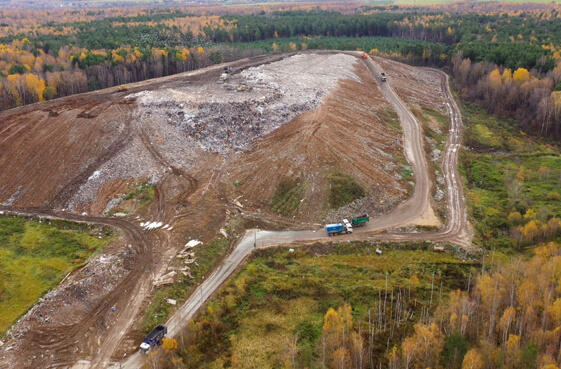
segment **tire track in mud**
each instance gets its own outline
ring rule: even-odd
[[[127,243],[131,245],[135,255],[129,262],[136,266],[119,282],[118,287],[111,291],[81,320],[72,324],[64,326],[41,326],[27,333],[26,338],[30,343],[30,348],[41,353],[47,350],[57,353],[51,362],[49,357],[34,362],[32,367],[57,367],[63,365],[72,365],[76,354],[77,342],[83,342],[85,335],[103,336],[107,342],[108,338],[104,333],[108,314],[113,307],[123,300],[123,291],[128,291],[131,296],[139,290],[138,281],[142,279],[145,268],[150,264],[150,258],[144,257],[151,252],[150,244],[142,230],[131,222],[122,219],[82,216],[66,213],[59,213],[52,211],[31,211],[27,209],[22,209],[7,207],[0,207],[5,213],[48,219],[62,219],[75,222],[109,226],[120,230]],[[124,314],[128,309],[123,309]]]
[[[127,143],[130,142],[133,132],[133,128],[131,123],[125,122],[122,132],[120,132],[119,136],[100,157],[97,157],[95,161],[90,164],[81,173],[68,183],[62,187],[62,188],[48,205],[44,206],[41,210],[54,209],[63,209],[67,207],[68,203],[73,197],[88,180],[93,173],[104,164],[115,157],[128,147]],[[130,115],[131,111],[126,114]]]

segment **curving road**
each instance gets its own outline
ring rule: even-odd
[[[462,130],[461,114],[450,93],[447,75],[439,71],[429,69],[429,73],[436,73],[440,76],[442,89],[450,115],[450,125],[448,141],[445,149],[442,168],[448,196],[447,207],[447,223],[442,231],[430,233],[372,234],[378,232],[411,223],[429,209],[430,185],[428,169],[422,143],[421,126],[412,113],[392,89],[389,82],[382,83],[379,70],[373,60],[362,60],[370,70],[388,101],[393,105],[401,121],[404,135],[404,148],[407,158],[413,169],[415,177],[415,186],[412,196],[394,211],[381,217],[371,219],[367,226],[355,230],[354,234],[337,237],[337,240],[379,239],[384,240],[444,240],[469,247],[470,241],[466,232],[466,219],[464,199],[461,185],[457,171],[457,160]],[[250,230],[217,270],[204,281],[192,295],[166,323],[169,336],[177,336],[188,320],[193,317],[196,313],[220,286],[230,278],[242,262],[256,247],[260,248],[329,239],[323,229],[307,231],[282,231],[278,232]],[[140,368],[144,362],[143,356],[137,352],[120,365],[124,368]],[[359,58],[360,53],[349,53]]]
[[[373,219],[364,227],[355,230],[354,234],[336,237],[339,241],[372,239],[387,240],[440,240],[452,242],[466,247],[471,244],[466,231],[466,218],[463,194],[457,171],[457,160],[462,130],[461,114],[449,91],[447,74],[434,70],[427,71],[439,75],[450,118],[450,127],[448,140],[444,153],[442,169],[446,181],[447,205],[447,222],[442,231],[429,233],[382,233],[382,231],[412,223],[426,212],[430,205],[430,183],[420,124],[408,108],[392,89],[390,82],[381,83],[379,68],[372,59],[360,59],[360,53],[345,52],[358,58],[365,63],[378,83],[385,97],[394,107],[402,124],[406,157],[413,169],[415,177],[415,187],[411,197],[391,213]],[[306,231],[287,231],[279,232],[250,230],[216,271],[206,279],[193,294],[166,323],[171,337],[177,335],[188,319],[194,316],[208,298],[227,281],[255,247],[267,247],[297,243],[333,240],[322,229]],[[146,264],[152,250],[152,242],[167,242],[144,231],[130,219],[91,217],[51,211],[37,211],[0,206],[0,210],[26,215],[108,225],[118,228],[135,248],[139,265]],[[137,267],[132,270],[123,282],[124,287],[106,297],[84,321],[72,328],[59,344],[49,344],[48,348],[53,351],[68,352],[71,359],[73,346],[68,344],[77,340],[91,327],[104,320],[104,313],[120,299],[118,291],[128,290],[131,296],[141,295],[151,288],[150,279],[141,277],[145,268]],[[131,299],[126,306],[120,306],[119,329],[109,329],[95,356],[90,362],[80,363],[75,367],[88,367],[99,368],[111,365],[108,361],[117,349],[118,343],[133,324],[141,305],[141,299]],[[184,189],[190,193],[196,186],[191,178],[182,171],[169,165],[145,138],[146,134],[139,127],[135,127],[137,133],[157,161],[171,169],[172,175],[182,179]],[[143,357],[137,352],[119,365],[125,368],[140,368],[143,364]],[[163,193],[157,202],[163,204],[157,211],[165,213],[165,198]],[[40,343],[43,335],[49,335],[45,328],[36,334],[36,342]],[[237,63],[258,64],[258,60],[237,62]],[[68,366],[73,363],[61,363]]]

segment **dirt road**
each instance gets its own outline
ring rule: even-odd
[[[444,240],[468,247],[470,242],[465,230],[466,226],[466,218],[463,194],[457,171],[457,159],[462,130],[461,114],[449,91],[447,75],[439,71],[430,71],[439,74],[450,117],[450,130],[444,156],[443,169],[448,197],[447,208],[447,224],[441,232],[414,234],[403,233],[397,234],[387,233],[372,235],[372,233],[412,223],[429,208],[430,186],[428,167],[423,149],[420,124],[404,103],[395,93],[391,87],[391,82],[381,82],[380,73],[373,61],[369,59],[364,61],[373,75],[377,79],[386,98],[393,105],[399,116],[404,131],[404,147],[408,160],[413,168],[415,176],[415,188],[412,196],[394,211],[382,217],[371,219],[367,226],[355,230],[354,234],[337,237],[339,241],[367,239],[394,240]],[[195,314],[220,286],[228,280],[243,261],[256,247],[262,248],[289,244],[324,240],[328,239],[324,229],[307,231],[290,231],[276,232],[255,230],[249,231],[219,268],[201,284],[195,292],[166,323],[169,336],[177,336],[188,320]],[[142,366],[144,357],[137,352],[120,365],[124,368],[138,368]]]
[[[111,109],[104,113],[96,99],[106,96],[100,92],[83,95],[75,98],[87,114],[77,114],[95,120],[95,114],[108,115],[123,111],[123,124],[101,126],[109,139],[86,147],[93,152],[84,152],[77,156],[70,153],[61,156],[85,161],[81,166],[69,160],[54,177],[71,177],[70,185],[50,182],[49,168],[43,167],[32,157],[20,157],[12,166],[18,168],[33,163],[43,174],[44,182],[29,180],[37,188],[23,189],[21,196],[30,196],[29,208],[19,209],[8,206],[0,209],[28,215],[107,225],[120,229],[126,242],[133,248],[134,255],[129,262],[134,266],[116,289],[99,301],[86,316],[69,326],[55,327],[45,326],[30,332],[26,339],[29,344],[26,351],[30,356],[48,351],[56,353],[56,357],[42,361],[15,361],[22,367],[54,367],[99,368],[114,365],[116,353],[127,334],[132,328],[145,299],[150,293],[151,279],[145,277],[145,271],[165,267],[164,261],[174,250],[172,236],[164,231],[148,231],[139,226],[139,221],[130,217],[120,219],[77,215],[62,211],[81,184],[87,182],[99,166],[122,149],[122,143],[133,137],[139,140],[154,162],[166,170],[158,189],[151,214],[153,220],[173,223],[190,222],[183,230],[209,228],[209,224],[223,224],[223,215],[218,209],[223,209],[226,201],[210,185],[214,157],[209,155],[200,161],[209,163],[196,178],[169,161],[156,146],[155,138],[157,134],[131,117],[132,104],[120,103],[124,93],[111,94]],[[460,113],[449,92],[447,78],[443,73],[434,70],[429,73],[438,73],[450,113],[450,134],[446,148],[443,167],[448,197],[446,227],[439,233],[379,233],[385,230],[412,223],[430,208],[430,181],[419,124],[411,112],[392,89],[391,82],[381,83],[378,69],[374,61],[361,59],[375,78],[382,92],[398,114],[403,130],[405,154],[414,171],[415,187],[411,197],[391,213],[371,220],[367,226],[356,230],[354,234],[337,237],[339,241],[364,239],[405,240],[446,240],[466,246],[470,244],[465,229],[465,211],[461,187],[456,168],[462,125]],[[305,231],[288,231],[278,232],[250,230],[219,268],[201,284],[199,288],[168,322],[169,335],[176,335],[185,323],[202,305],[234,272],[255,247],[267,247],[322,240],[330,240],[323,229]],[[179,77],[173,76],[153,82],[144,82],[131,86],[127,94],[139,93],[148,87],[155,90],[161,86],[185,83]],[[221,65],[204,71],[195,72],[189,82],[204,85],[214,83]],[[234,67],[243,68],[279,60],[283,56],[268,56],[234,63]],[[43,105],[48,112],[44,120],[59,113],[75,120],[74,115],[63,111],[61,100]],[[94,125],[85,120],[83,125],[69,125],[74,131],[62,131],[70,137],[77,137],[76,128],[91,130],[91,137],[95,137]],[[209,214],[219,214],[206,217],[199,223],[195,223],[195,210],[204,203]],[[143,358],[137,352],[122,365],[131,368],[141,367]],[[5,129],[13,130],[28,119],[25,113],[33,107],[25,107],[18,111],[21,117]],[[16,188],[20,179],[15,171],[13,183],[2,188]],[[107,315],[113,306],[119,307],[114,318]],[[74,141],[77,148],[84,146],[79,139]],[[98,157],[95,162],[86,161],[89,156]],[[52,337],[52,342],[45,342],[45,337]],[[76,357],[89,359],[76,362]],[[345,53],[358,57],[358,53]],[[45,127],[45,135],[49,133],[49,128]],[[82,338],[91,335],[89,341]],[[41,191],[46,186],[50,191]]]

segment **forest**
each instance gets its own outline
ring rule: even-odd
[[[561,137],[559,100],[561,29],[561,7],[551,4],[524,5],[519,7],[482,5],[467,8],[460,3],[441,7],[357,6],[353,3],[325,3],[321,5],[267,5],[251,7],[166,8],[120,8],[89,10],[1,10],[0,16],[0,110],[55,98],[169,75],[264,53],[314,49],[362,50],[417,65],[449,68],[456,78],[463,97],[496,114],[515,118],[526,131],[558,139]]]

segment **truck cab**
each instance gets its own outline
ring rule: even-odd
[[[159,323],[154,329],[145,336],[144,342],[141,343],[139,349],[141,354],[146,354],[150,351],[152,347],[160,344],[167,333],[167,327]]]
[[[346,230],[346,233],[351,233],[353,232],[353,228],[351,224],[347,219],[343,219],[343,224]]]
[[[150,350],[152,346],[145,342],[142,342],[140,345],[140,353],[144,355],[147,354]]]

